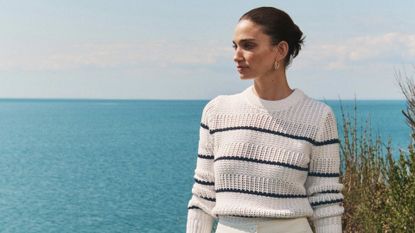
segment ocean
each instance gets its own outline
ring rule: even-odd
[[[185,232],[187,204],[190,197],[197,154],[198,132],[202,110],[207,100],[171,101],[145,100],[9,100],[0,100],[0,232],[27,233],[68,232],[105,232],[112,233],[141,232],[145,233],[178,232]],[[369,115],[373,132],[378,133],[384,138],[391,137],[394,148],[405,148],[409,143],[410,131],[401,112],[405,107],[405,101],[365,101],[361,100],[357,102],[358,117],[364,121]],[[335,110],[338,126],[342,123],[339,101],[324,101]],[[345,111],[353,114],[354,101],[342,101]]]

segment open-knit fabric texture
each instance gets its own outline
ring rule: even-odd
[[[279,100],[266,100],[259,97],[254,93],[254,86],[252,85],[240,93],[229,95],[220,95],[212,99],[204,106],[201,118],[197,159],[191,197],[188,203],[186,233],[211,233],[214,221],[222,216],[251,219],[256,217],[267,218],[293,218],[306,216],[314,223],[316,233],[342,233],[341,217],[344,212],[342,190],[343,186],[339,181],[340,158],[338,133],[335,115],[329,105],[309,97],[298,87],[287,97]]]

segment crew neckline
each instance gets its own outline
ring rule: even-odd
[[[278,100],[266,100],[261,98],[255,94],[253,89],[255,85],[251,85],[243,91],[243,94],[248,102],[258,108],[260,108],[271,111],[279,110],[288,108],[295,104],[299,101],[305,97],[305,96],[304,92],[300,89],[298,88],[294,88],[292,93],[288,96],[282,99]]]

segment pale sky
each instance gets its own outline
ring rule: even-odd
[[[404,99],[396,80],[395,70],[405,70],[411,77],[415,72],[415,1],[251,1],[185,1],[93,0],[28,1],[12,0],[0,2],[0,98],[77,98],[110,99],[210,99],[217,95],[238,93],[252,84],[252,80],[240,80],[233,61],[232,39],[234,28],[240,16],[250,9],[261,6],[274,6],[287,12],[306,36],[304,47],[287,72],[288,82],[291,88],[300,88],[308,95],[317,99]]]

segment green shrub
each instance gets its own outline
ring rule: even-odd
[[[371,128],[367,123],[365,128],[361,129],[362,134],[358,135],[357,130],[357,108],[355,103],[353,119],[349,115],[345,116],[342,104],[341,106],[343,136],[340,141],[341,157],[341,173],[340,179],[344,186],[343,193],[345,198],[344,201],[345,212],[343,216],[343,226],[344,232],[352,232],[373,233],[377,232],[406,233],[415,232],[415,154],[414,143],[409,144],[408,151],[399,150],[399,159],[394,160],[390,138],[385,145],[379,135],[372,141]],[[411,113],[415,113],[415,100],[411,103],[408,96],[406,96],[408,100],[408,109],[405,116],[411,118],[406,120],[415,133],[415,129],[411,127],[415,125]],[[415,140],[414,133],[411,134],[413,143]],[[414,85],[411,89],[415,91]]]

